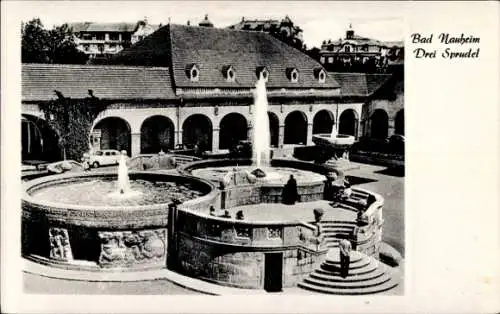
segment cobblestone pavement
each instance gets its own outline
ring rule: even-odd
[[[392,174],[383,167],[363,164],[359,164],[360,168],[355,170],[349,171],[348,175],[355,177],[353,181],[359,178],[359,184],[353,182],[356,186],[370,190],[380,194],[385,198],[384,213],[384,217],[385,221],[384,228],[383,240],[398,250],[404,257],[404,224],[404,177],[399,174]],[[25,293],[71,294],[163,294],[200,294],[163,279],[157,280],[130,282],[89,282],[65,280],[50,278],[24,273],[24,283]],[[107,167],[102,169],[108,171],[115,167]]]

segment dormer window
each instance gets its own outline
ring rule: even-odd
[[[222,71],[223,73],[224,78],[229,82],[234,82],[235,80],[235,72],[234,68],[230,65],[226,65],[228,66],[224,66]]]
[[[314,70],[314,75],[316,79],[317,79],[319,83],[325,83],[326,79],[326,73],[324,69],[322,68],[317,68],[315,69]]]
[[[186,68],[186,74],[191,81],[195,82],[199,80],[199,74],[200,72],[198,66],[195,64],[189,64]]]
[[[287,68],[286,71],[287,76],[290,81],[294,83],[298,82],[299,77],[299,73],[297,69],[295,68]]]
[[[260,67],[258,67],[256,73],[258,79],[262,78],[265,82],[267,82],[269,77],[269,70],[264,66]]]

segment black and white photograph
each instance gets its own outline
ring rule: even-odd
[[[24,288],[31,293],[136,294],[213,294],[256,293],[358,295],[373,294],[396,295],[404,293],[404,46],[401,20],[390,18],[329,20],[335,27],[329,30],[310,20],[305,30],[298,21],[308,19],[299,13],[290,14],[284,9],[272,15],[257,12],[243,17],[234,7],[231,15],[198,14],[179,8],[171,15],[149,17],[150,10],[130,12],[141,19],[106,20],[89,20],[93,16],[41,14],[22,22],[22,176],[22,255],[25,261]],[[63,19],[64,24],[48,24]]]
[[[23,294],[35,296],[202,296],[343,297],[408,297],[409,278],[419,277],[406,267],[408,238],[408,206],[405,195],[407,148],[417,136],[406,137],[405,56],[413,61],[436,55],[425,44],[440,40],[438,35],[409,35],[405,12],[389,2],[372,3],[360,12],[361,3],[335,2],[271,2],[137,1],[78,1],[28,2],[18,6],[19,116],[10,118],[11,125],[20,129],[17,149],[20,153],[19,249],[12,253],[21,262],[20,286]],[[445,41],[460,40],[461,45],[484,43],[450,33]],[[466,58],[466,53],[445,51],[440,58]],[[479,58],[479,45],[467,58]],[[405,52],[409,40],[414,48]]]

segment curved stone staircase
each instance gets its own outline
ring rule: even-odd
[[[338,242],[339,244],[340,239],[344,239],[351,238],[356,224],[355,222],[345,221],[324,221],[320,223],[322,228],[322,232],[323,234],[326,247],[330,248],[334,248],[338,247]]]
[[[395,275],[394,270],[375,259],[357,251],[352,250],[348,276],[344,278],[340,276],[340,263],[339,248],[334,248],[329,251],[325,261],[321,264],[319,269],[317,269],[307,276],[303,281],[298,284],[298,287],[311,291],[330,294],[343,295],[355,295],[374,294],[390,290],[398,285],[399,281]]]

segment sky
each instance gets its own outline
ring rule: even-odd
[[[216,28],[238,23],[243,16],[247,19],[280,19],[287,15],[299,26],[303,29],[303,38],[306,45],[310,48],[315,46],[320,47],[322,40],[335,39],[345,37],[345,32],[350,23],[357,34],[384,41],[396,41],[403,40],[405,31],[404,16],[404,3],[388,2],[294,1],[285,2],[281,1],[182,1],[116,1],[97,1],[19,1],[14,13],[19,17],[20,21],[27,21],[35,17],[39,17],[45,26],[50,27],[68,22],[79,22],[83,21],[98,22],[129,22],[134,23],[146,16],[151,24],[167,24],[170,18],[170,23],[185,24],[189,20],[193,26],[203,19],[206,13]]]

